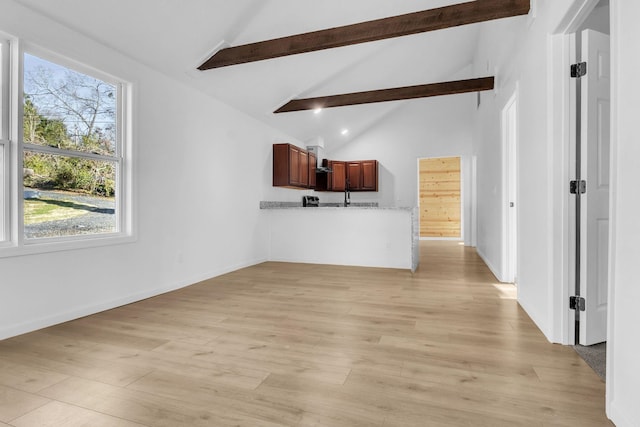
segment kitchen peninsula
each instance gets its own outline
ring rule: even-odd
[[[372,267],[406,269],[413,271],[417,269],[419,257],[418,249],[419,245],[418,214],[417,208],[391,207],[380,207],[368,205],[305,207],[298,203],[276,202],[261,202],[260,207],[267,214],[270,239],[270,260],[275,261]]]

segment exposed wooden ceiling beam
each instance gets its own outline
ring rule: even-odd
[[[438,96],[490,90],[494,89],[494,77],[484,77],[480,78],[403,87],[328,96],[292,100],[278,109],[273,113],[280,113],[307,110],[312,110],[343,106],[402,100]]]
[[[297,54],[402,36],[509,17],[527,14],[530,8],[530,0],[477,0],[474,1],[365,22],[290,36],[222,49],[216,53],[197,69],[204,70]]]

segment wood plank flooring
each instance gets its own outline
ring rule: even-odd
[[[610,426],[604,411],[605,384],[571,348],[549,344],[516,302],[514,287],[497,283],[474,250],[452,242],[423,242],[421,266],[416,274],[395,270],[275,263],[265,263],[134,304],[0,342],[0,426],[301,426],[353,427],[362,426]]]

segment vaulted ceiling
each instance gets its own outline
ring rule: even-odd
[[[234,46],[456,4],[465,0],[217,0],[110,0],[106,2],[79,0],[16,0],[21,3],[52,18],[161,72],[183,82],[291,135],[304,142],[321,136],[329,147],[343,143],[346,138],[354,137],[398,108],[420,108],[422,100],[405,100],[328,109],[319,114],[305,111],[274,115],[275,110],[294,98],[306,98],[465,79],[485,76],[472,75],[470,68],[476,47],[480,24],[473,24],[435,31],[203,71],[196,70],[219,47]],[[340,133],[343,128],[351,129],[348,137]]]

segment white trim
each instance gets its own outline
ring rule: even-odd
[[[9,79],[11,75],[10,70],[10,64],[11,40],[0,33],[0,139],[9,140],[10,113],[10,84]]]
[[[616,367],[614,363],[616,350],[615,341],[617,337],[615,333],[616,329],[616,269],[618,238],[617,220],[618,192],[618,164],[619,142],[618,138],[620,102],[619,97],[620,68],[619,63],[622,52],[620,50],[620,38],[618,22],[619,15],[618,2],[612,1],[609,6],[611,27],[610,32],[611,49],[610,74],[611,107],[610,146],[611,153],[610,160],[610,193],[609,216],[610,220],[609,251],[608,301],[607,334],[608,338],[606,348],[606,392],[605,396],[606,412],[608,417],[620,424],[629,426],[633,425],[632,420],[628,418],[624,409],[620,409],[616,403]]]
[[[517,220],[519,205],[517,198],[517,191],[518,181],[517,177],[518,163],[517,148],[519,127],[518,108],[518,83],[516,82],[513,93],[504,105],[501,112],[502,152],[502,184],[503,188],[502,197],[502,213],[503,217],[502,224],[502,261],[503,269],[502,276],[504,281],[515,283],[517,271],[517,239],[518,235],[517,226]],[[511,123],[508,116],[511,108],[515,108],[515,123]],[[515,141],[511,140],[509,124],[515,124]],[[513,225],[511,222],[511,214],[514,209],[516,218]],[[511,201],[515,204],[513,209],[510,205]],[[516,246],[514,255],[512,252]],[[516,146],[511,147],[511,143]]]
[[[502,283],[508,283],[503,280],[502,274],[499,269],[495,268],[495,266],[490,262],[488,256],[487,258],[479,247],[476,250],[477,253],[492,273],[497,280],[498,281]]]
[[[9,79],[11,77],[10,68],[11,39],[0,32],[0,247],[4,246],[10,237],[10,213],[8,200],[10,196],[10,173],[11,143],[9,139],[10,127],[10,101],[11,87]]]
[[[178,281],[158,289],[141,292],[112,300],[86,306],[72,310],[41,318],[8,327],[0,327],[0,340],[30,332],[47,327],[101,312],[156,296],[190,286],[199,282],[210,279],[244,268],[259,264],[268,261],[261,258],[202,274]]]
[[[119,157],[106,155],[101,155],[89,152],[77,151],[57,148],[49,146],[30,143],[26,142],[22,144],[23,150],[46,154],[59,155],[59,156],[83,158],[83,159],[112,162],[118,162],[121,160]]]
[[[7,105],[8,127],[5,119],[4,127],[8,137],[3,144],[5,157],[4,182],[0,179],[0,196],[4,188],[4,208],[0,199],[0,209],[4,209],[0,218],[4,223],[4,241],[0,242],[0,258],[27,255],[57,251],[74,250],[134,242],[136,239],[134,219],[135,208],[133,164],[135,149],[133,142],[134,130],[132,124],[134,100],[132,84],[112,75],[32,44],[0,34],[10,40],[9,51],[3,49],[3,54],[10,61],[3,61],[6,69],[2,76],[3,85],[2,92]],[[27,46],[27,53],[114,85],[117,89],[116,152],[114,156],[107,156],[43,146],[28,143],[22,144],[23,101],[22,97],[23,89],[24,51],[23,46]],[[24,150],[73,157],[77,157],[102,161],[115,162],[117,166],[116,191],[117,232],[110,233],[47,238],[25,239],[24,234],[22,171]]]
[[[573,312],[567,309],[569,303],[570,271],[569,246],[570,236],[569,219],[570,199],[567,188],[568,188],[570,164],[570,140],[573,134],[571,127],[570,90],[569,65],[573,62],[570,56],[570,36],[565,34],[557,34],[549,37],[548,41],[551,58],[549,62],[548,109],[548,160],[550,165],[548,194],[549,214],[548,238],[550,243],[547,259],[551,268],[548,278],[548,316],[552,342],[568,345],[573,341],[573,329],[568,326],[573,324]]]
[[[549,179],[549,194],[550,200],[549,259],[552,266],[548,283],[549,324],[551,328],[550,340],[566,345],[572,344],[574,337],[574,322],[573,313],[568,309],[569,297],[572,293],[571,248],[572,229],[569,219],[572,207],[567,188],[572,173],[570,148],[574,132],[572,128],[571,83],[568,72],[571,63],[576,61],[571,52],[572,33],[576,32],[600,0],[576,0],[559,23],[548,41],[550,55],[549,70],[548,103],[549,136],[548,141],[552,167]],[[558,210],[553,210],[553,206],[559,206]]]
[[[600,0],[574,0],[574,2],[558,25],[553,33],[556,34],[566,34],[575,33],[585,21],[598,4]]]
[[[9,227],[9,215],[8,208],[9,204],[5,200],[9,194],[9,180],[4,177],[8,176],[10,151],[9,150],[10,142],[5,140],[0,140],[0,248],[4,245],[7,240]]]
[[[11,225],[10,236],[11,243],[15,245],[21,245],[23,241],[22,225],[23,223],[23,193],[22,188],[23,162],[22,151],[20,150],[19,141],[22,141],[23,127],[23,100],[22,102],[23,86],[22,82],[23,64],[21,49],[22,41],[19,39],[15,39],[11,45],[10,60],[10,66],[11,68],[9,77],[11,86],[10,101],[10,123],[9,138],[12,143],[9,175],[10,185],[9,206],[10,216],[9,220]],[[7,253],[3,249],[0,253]]]
[[[134,236],[121,233],[106,233],[104,234],[79,235],[70,237],[50,238],[28,239],[28,241],[21,236],[23,241],[20,245],[10,241],[5,242],[5,246],[0,246],[0,258],[4,258],[38,254],[62,251],[76,250],[129,243],[133,243],[138,239]]]
[[[477,198],[478,194],[477,185],[477,156],[473,155],[471,158],[471,170],[470,174],[471,186],[471,222],[470,220],[471,233],[470,246],[475,248],[477,245],[478,215],[477,214]]]

